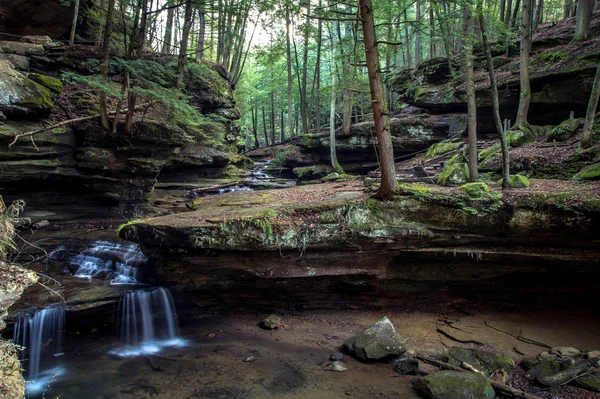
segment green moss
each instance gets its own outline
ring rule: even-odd
[[[329,166],[325,165],[311,165],[313,166],[298,167],[293,169],[293,173],[299,178],[297,179],[308,180],[320,179],[331,173],[333,168]]]
[[[518,174],[514,175],[509,176],[509,187],[514,188],[526,188],[530,186],[530,179],[525,176]],[[503,179],[500,179],[497,183],[501,185],[503,183]]]
[[[600,163],[598,163],[582,168],[574,177],[575,180],[596,180],[600,179]]]
[[[516,129],[514,130],[509,130],[506,135],[507,142],[509,146],[515,148],[519,147],[533,139],[533,135],[531,131],[526,129]]]
[[[569,54],[567,51],[559,50],[553,51],[548,51],[541,54],[536,57],[532,60],[532,64],[535,65],[554,64],[569,58]]]
[[[25,98],[21,99],[20,103],[27,106],[34,106],[35,108],[46,109],[53,109],[54,105],[53,100],[54,96],[49,89],[32,81],[30,82],[35,88],[38,94],[34,96],[29,96]]]
[[[498,68],[499,68],[512,62],[512,59],[509,57],[501,56],[497,56],[492,59],[492,62],[495,69]]]
[[[495,391],[486,377],[477,373],[468,373],[457,371],[440,371],[431,374],[416,381],[414,385],[420,391],[430,398],[459,399],[469,398],[488,399],[495,398]]]
[[[137,218],[137,219],[132,220],[118,226],[117,231],[116,229],[117,235],[120,235],[121,231],[125,229],[129,226],[131,226],[137,223],[144,221],[145,220],[141,218]]]
[[[485,161],[486,159],[494,157],[501,151],[501,147],[500,143],[497,143],[484,149],[478,153],[478,160],[481,162]]]
[[[600,375],[594,374],[590,375],[589,375],[581,377],[576,380],[575,379],[576,384],[580,386],[585,389],[596,392],[600,392]]]
[[[487,194],[490,192],[489,186],[485,183],[479,182],[474,182],[472,183],[468,183],[460,187],[460,190],[466,193],[473,198],[479,198]]]
[[[510,373],[515,367],[514,361],[510,358],[488,350],[466,348],[452,347],[448,352],[449,359],[451,364],[459,365],[463,363],[467,363],[482,371],[489,376],[497,370],[503,370]]]
[[[329,174],[321,179],[322,182],[333,182],[340,181],[359,180],[361,176],[357,176],[345,174],[340,174],[336,172]]]
[[[448,153],[449,152],[459,149],[464,143],[460,140],[452,140],[448,141],[444,140],[431,146],[426,153],[426,158],[430,158]]]
[[[443,185],[460,185],[466,183],[469,177],[469,172],[467,163],[454,163],[445,167],[438,177],[438,184]]]
[[[45,87],[51,91],[58,94],[62,91],[63,87],[62,82],[58,79],[44,75],[36,73],[28,73],[28,78],[40,85]]]
[[[226,168],[225,173],[226,174],[228,178],[233,179],[240,177],[246,176],[246,171],[232,164],[228,164]]]
[[[251,159],[243,155],[237,154],[231,154],[230,157],[230,162],[238,168],[247,170],[252,168],[254,165],[254,161]]]
[[[549,142],[553,141],[562,142],[568,140],[575,132],[579,127],[580,123],[578,119],[568,119],[557,126],[553,129],[551,131],[548,135],[547,139]]]

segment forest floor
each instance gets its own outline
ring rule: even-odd
[[[68,398],[229,398],[338,399],[342,397],[365,398],[421,398],[411,386],[415,376],[399,377],[389,363],[363,363],[347,355],[343,358],[348,370],[342,373],[322,370],[331,354],[339,351],[344,340],[352,336],[384,316],[389,316],[408,348],[425,355],[439,357],[451,346],[484,347],[507,355],[519,361],[523,356],[516,351],[529,354],[545,351],[546,347],[526,344],[511,335],[512,331],[548,346],[573,346],[585,350],[600,349],[600,321],[593,311],[580,307],[575,310],[540,300],[538,304],[528,306],[505,304],[483,305],[461,299],[438,302],[434,294],[413,306],[376,311],[372,310],[301,311],[277,310],[285,326],[277,330],[263,330],[257,325],[269,312],[235,310],[220,312],[197,311],[182,321],[181,337],[187,340],[187,347],[166,349],[152,358],[163,369],[159,372],[152,371],[147,358],[120,358],[106,354],[119,343],[114,337],[103,336],[95,330],[72,332],[68,339],[72,344],[61,359],[68,372],[51,387],[50,395]],[[600,395],[572,386],[565,386],[544,391],[524,380],[522,369],[516,368],[510,383],[546,399],[598,399]],[[477,343],[460,343],[476,332]]]

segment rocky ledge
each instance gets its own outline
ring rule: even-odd
[[[192,211],[160,217],[133,221],[120,228],[120,237],[140,243],[147,256],[155,260],[158,279],[164,284],[178,288],[182,292],[195,292],[195,300],[201,304],[203,292],[212,300],[234,299],[227,293],[266,300],[292,300],[299,304],[330,306],[332,300],[348,297],[348,303],[362,301],[363,305],[386,302],[386,298],[458,287],[472,291],[484,291],[508,281],[519,292],[534,292],[548,283],[542,276],[563,276],[565,282],[573,272],[594,275],[597,271],[600,258],[594,244],[599,235],[600,185],[566,183],[562,190],[549,194],[549,181],[534,180],[529,189],[500,192],[497,188],[484,192],[417,184],[400,185],[401,193],[394,202],[383,202],[370,198],[358,181],[327,183],[318,188],[305,186],[276,191],[240,192],[198,199],[187,205]],[[566,282],[562,289],[570,291]]]

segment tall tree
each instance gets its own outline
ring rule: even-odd
[[[286,21],[286,50],[287,72],[287,98],[288,128],[289,138],[293,137],[293,133],[294,131],[293,127],[294,122],[292,110],[293,104],[293,91],[292,93],[293,86],[292,63],[291,53],[290,30],[291,21],[290,12],[290,5],[286,3],[285,17]],[[282,138],[283,136],[283,126],[282,128]]]
[[[182,38],[180,44],[180,50],[178,59],[177,70],[177,80],[176,82],[177,86],[182,86],[183,82],[183,76],[186,63],[187,60],[188,44],[189,37],[192,24],[193,14],[193,7],[192,0],[189,0],[186,5],[184,17],[184,22],[182,34]]]
[[[370,89],[374,123],[378,142],[381,176],[381,182],[378,193],[378,196],[385,199],[392,199],[396,192],[396,184],[395,169],[393,151],[389,120],[385,107],[379,63],[379,58],[373,13],[372,0],[359,0],[359,14],[362,25],[364,46],[365,50],[367,67]]]
[[[415,31],[415,67],[417,67],[421,61],[421,28],[422,27],[418,26]],[[415,4],[416,10],[416,20],[419,25],[421,22],[421,6],[419,0],[417,0]]]
[[[75,0],[74,7],[73,19],[72,26],[70,34],[69,44],[71,47],[74,43],[75,34],[77,25],[78,17],[79,10],[80,0]]]
[[[594,4],[594,0],[578,0],[577,6],[576,17],[576,26],[575,35],[573,39],[574,42],[587,40],[590,35],[590,29],[591,17],[593,12]]]
[[[101,74],[105,80],[108,78],[108,66],[110,46],[110,38],[112,31],[112,20],[115,0],[108,0],[108,7],[106,15],[106,21],[104,26],[103,47],[101,70]],[[105,129],[109,129],[107,102],[107,93],[101,90],[100,93],[100,106],[101,124]]]
[[[336,114],[337,80],[337,43],[338,41],[335,36],[338,29],[338,23],[335,19],[332,23],[332,29],[330,33],[331,45],[331,92],[329,133],[330,131],[330,158],[331,166],[340,173],[343,173],[337,159],[336,146],[336,139],[335,132],[336,128],[335,119]]]
[[[592,132],[594,123],[594,119],[598,104],[599,100],[600,92],[600,63],[595,76],[593,87],[588,104],[584,125],[582,136],[581,146],[584,148],[589,148],[592,144]]]
[[[509,184],[509,153],[504,130],[500,114],[499,99],[497,82],[495,74],[490,44],[488,38],[488,31],[486,18],[483,12],[483,0],[478,0],[478,14],[480,27],[482,35],[482,40],[484,47],[492,95],[493,113],[496,127],[500,140],[503,163],[503,171],[502,188],[507,188]]]
[[[465,73],[465,79],[467,96],[468,118],[468,143],[469,165],[469,178],[471,182],[477,181],[478,177],[477,150],[477,112],[475,94],[475,88],[473,62],[473,29],[472,14],[469,5],[465,5],[463,9],[464,35],[464,43],[463,47],[465,55],[466,66]]]
[[[531,96],[529,62],[531,46],[531,5],[534,0],[523,0],[522,3],[521,40],[520,49],[520,98],[517,117],[516,118],[516,127],[523,123],[527,123],[528,118],[528,114]]]
[[[167,11],[167,17],[165,27],[164,37],[163,38],[162,53],[166,54],[170,54],[171,50],[171,44],[173,33],[173,25],[175,9],[172,4],[173,0],[168,0],[166,4],[170,7]]]

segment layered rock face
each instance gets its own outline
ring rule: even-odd
[[[529,122],[536,125],[555,125],[567,119],[571,110],[579,117],[585,114],[598,61],[598,51],[600,47],[600,12],[596,12],[592,19],[591,28],[594,39],[581,43],[570,44],[575,28],[575,18],[570,18],[554,24],[542,24],[533,38],[530,68],[531,84],[531,103],[529,117]],[[462,79],[453,77],[460,71],[460,60],[449,61],[445,58],[438,58],[422,62],[417,68],[398,72],[390,81],[391,88],[400,95],[402,101],[428,110],[432,113],[453,112],[466,112],[466,89]],[[520,89],[518,47],[518,42],[507,57],[501,45],[493,51],[493,59],[498,82],[501,117],[514,121],[518,106]],[[478,131],[482,133],[492,133],[496,131],[493,121],[491,91],[484,55],[480,49],[477,53],[475,76],[478,122]]]
[[[89,209],[100,214],[108,208],[121,211],[143,205],[152,191],[156,181],[173,181],[192,182],[204,177],[223,176],[231,154],[228,146],[235,138],[233,120],[239,118],[232,89],[223,72],[218,66],[199,64],[188,67],[184,79],[191,104],[207,118],[204,124],[185,124],[154,116],[156,108],[136,116],[131,133],[125,133],[123,115],[113,131],[101,128],[98,115],[98,92],[89,86],[72,79],[64,88],[61,80],[52,77],[68,71],[84,78],[97,71],[100,55],[97,49],[81,46],[67,47],[51,42],[44,45],[24,42],[1,42],[0,46],[9,53],[0,62],[0,110],[5,121],[0,127],[0,180],[8,198],[26,198],[31,208],[43,208],[46,212],[54,205],[71,203],[81,206],[89,203]],[[153,78],[153,68],[162,72],[169,59],[138,60],[139,68]],[[76,119],[73,122],[14,140],[20,134],[37,131],[66,119]]]

